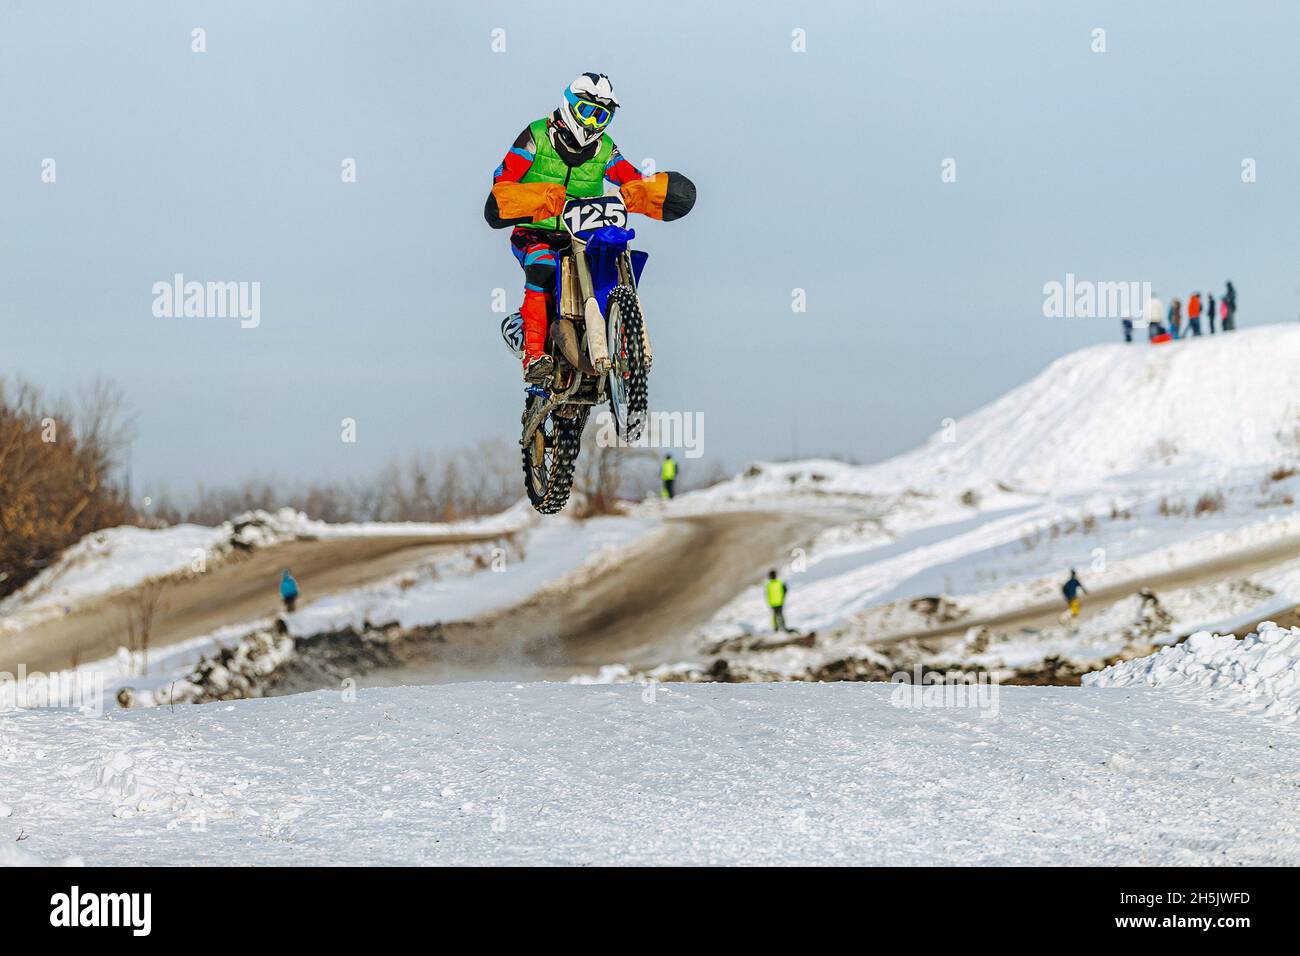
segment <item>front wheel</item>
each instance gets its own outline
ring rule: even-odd
[[[608,342],[611,361],[609,376],[610,406],[618,437],[625,442],[635,442],[640,438],[648,413],[648,369],[645,361],[643,319],[636,293],[630,286],[620,285],[610,291],[606,304]]]
[[[581,439],[588,412],[585,407],[568,417],[552,412],[542,423],[522,449],[525,486],[530,502],[536,511],[543,514],[555,514],[562,510],[570,495],[574,473],[581,446]],[[526,403],[524,420],[533,409],[533,403],[546,400],[537,396],[530,396]]]

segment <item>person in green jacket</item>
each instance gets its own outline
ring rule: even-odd
[[[787,626],[784,617],[783,611],[787,589],[785,582],[779,579],[775,570],[770,570],[766,584],[766,596],[768,605],[772,613],[773,631],[793,633],[793,629]]]
[[[666,499],[672,499],[674,496],[674,487],[677,474],[677,464],[671,454],[665,456],[661,469],[662,491],[662,497]]]

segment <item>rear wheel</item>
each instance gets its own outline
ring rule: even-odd
[[[643,328],[643,319],[635,292],[630,286],[622,285],[610,290],[606,304],[608,345],[611,359],[609,378],[610,406],[618,436],[622,441],[635,442],[641,436],[648,413],[648,369],[645,362]]]
[[[554,412],[545,420],[522,450],[525,487],[531,504],[540,514],[554,514],[562,510],[570,495],[576,462],[580,451],[581,438],[589,410],[584,407],[568,418]],[[536,403],[546,399],[531,395],[526,402],[524,418],[526,419]]]

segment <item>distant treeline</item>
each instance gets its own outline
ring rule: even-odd
[[[174,524],[186,522],[212,526],[243,512],[258,509],[271,511],[290,506],[314,519],[332,522],[408,521],[443,522],[496,513],[510,506],[523,495],[519,448],[502,441],[485,441],[469,449],[441,456],[413,455],[403,463],[392,463],[373,476],[346,481],[286,482],[273,479],[251,479],[236,486],[214,488],[201,485],[183,504],[165,492],[154,497],[146,508],[141,502],[141,519],[153,524]]]

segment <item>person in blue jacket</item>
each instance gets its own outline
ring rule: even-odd
[[[1077,572],[1072,567],[1069,578],[1062,588],[1062,592],[1068,604],[1071,618],[1077,618],[1080,611],[1080,605],[1079,592],[1087,593],[1087,589],[1081,583],[1077,576]]]
[[[280,593],[286,612],[293,613],[299,593],[299,586],[287,567],[283,571],[280,586]]]

